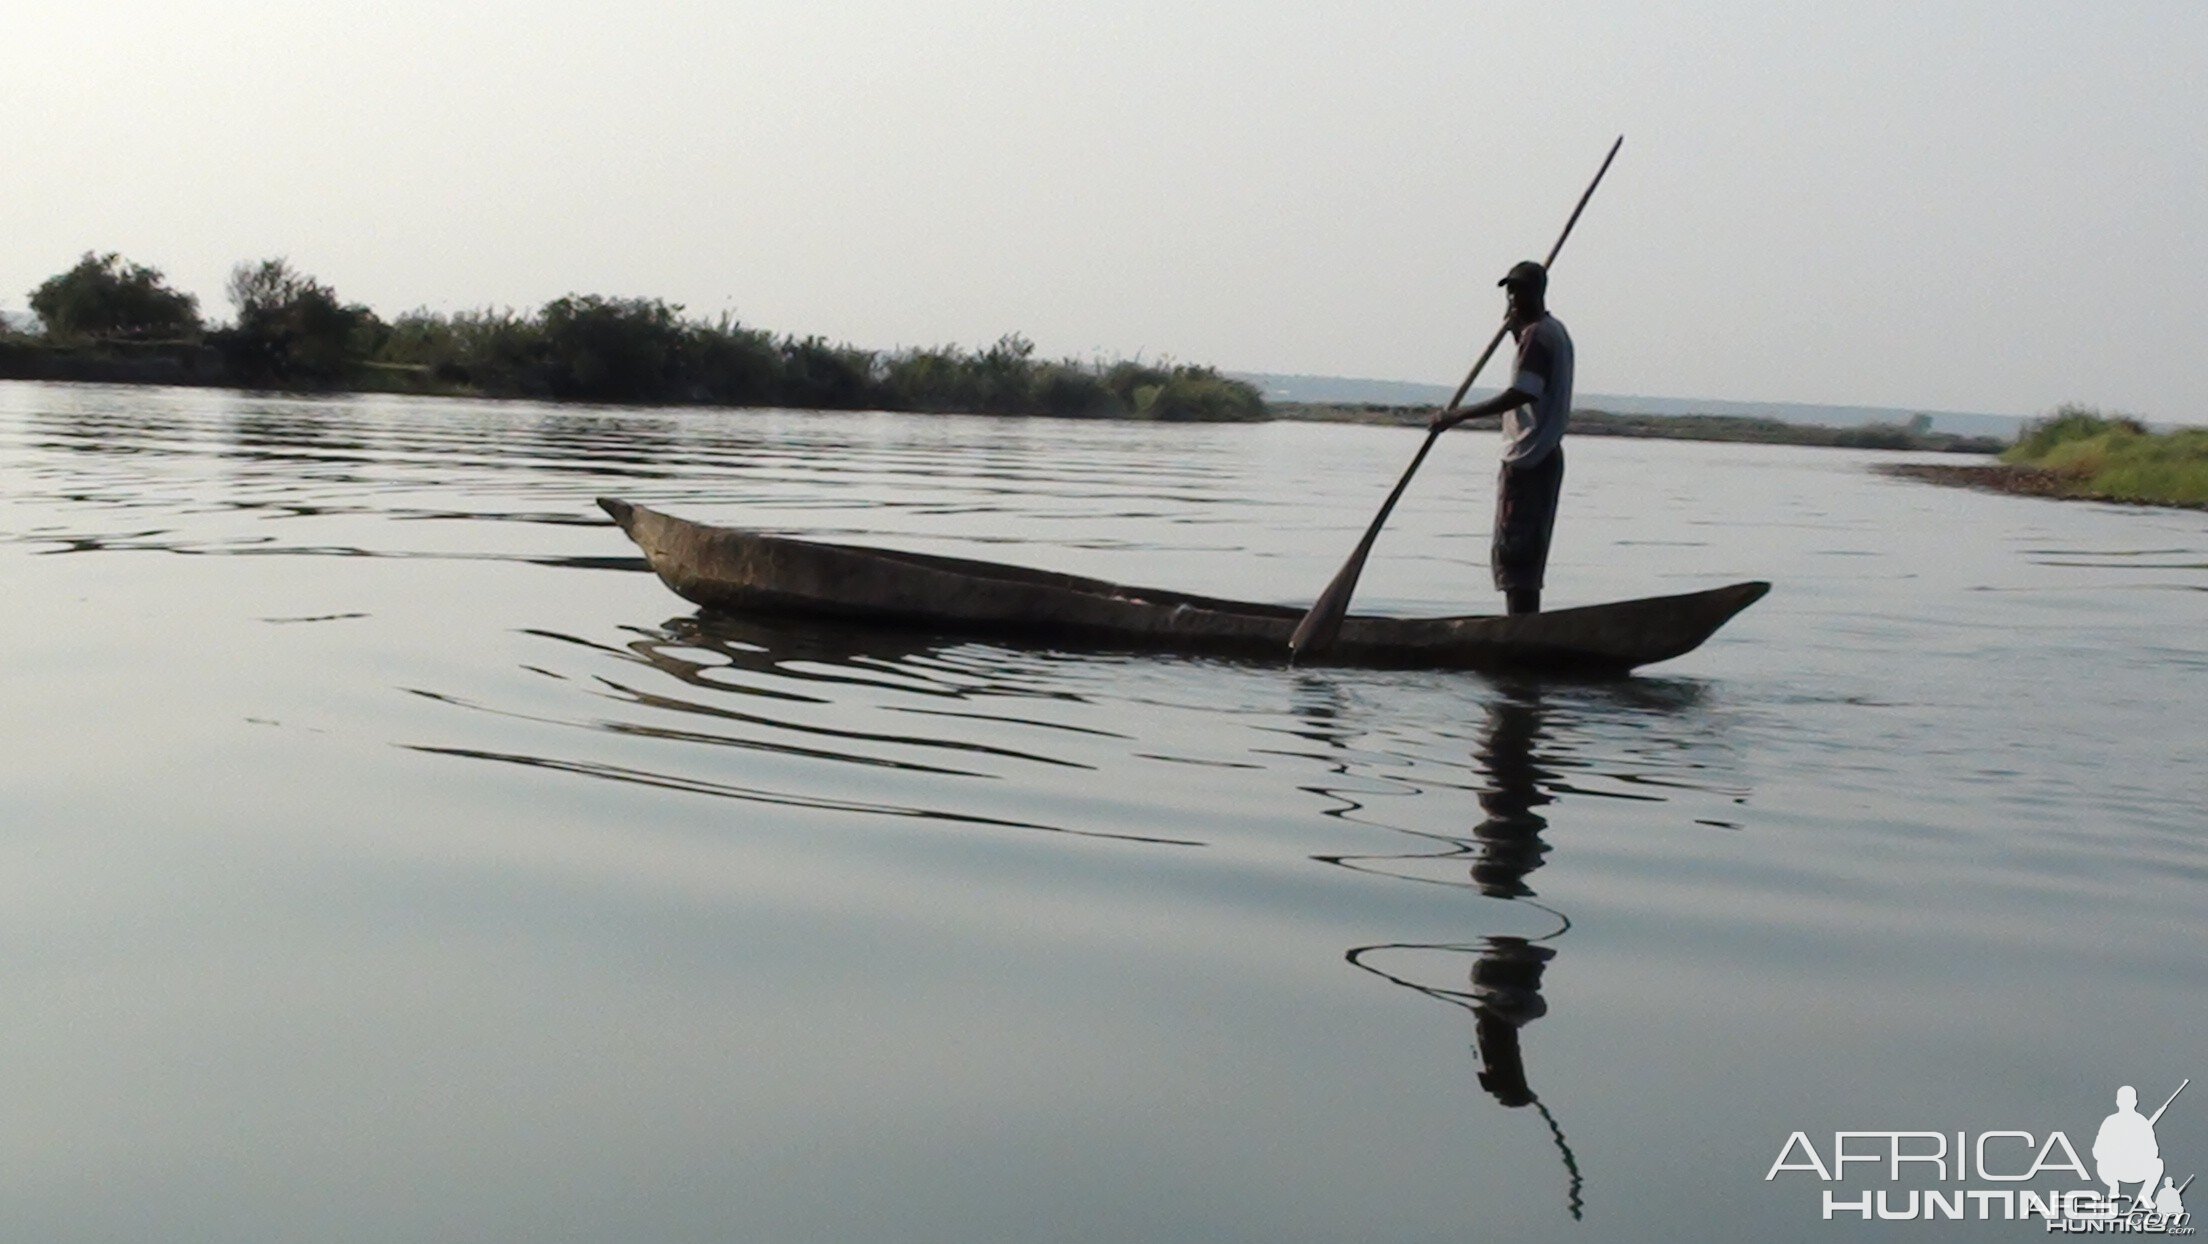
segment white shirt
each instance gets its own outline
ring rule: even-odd
[[[1573,344],[1566,329],[1553,315],[1546,315],[1519,334],[1515,365],[1510,387],[1530,395],[1533,401],[1504,413],[1502,420],[1504,447],[1502,461],[1508,466],[1531,466],[1538,463],[1558,446],[1566,430],[1572,397],[1574,362]]]

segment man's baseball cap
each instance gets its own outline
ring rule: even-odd
[[[1529,260],[1516,263],[1498,283],[1499,286],[1522,285],[1530,285],[1538,292],[1545,292],[1547,275],[1544,267],[1539,263]]]

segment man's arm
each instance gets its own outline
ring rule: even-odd
[[[1467,407],[1437,413],[1429,422],[1431,430],[1440,431],[1474,419],[1494,417],[1533,401],[1534,395],[1513,386],[1490,398]]]
[[[1552,352],[1535,331],[1528,329],[1520,338],[1514,373],[1510,386],[1494,397],[1456,411],[1438,413],[1428,424],[1436,433],[1473,419],[1497,416],[1536,400],[1547,387],[1554,366]]]

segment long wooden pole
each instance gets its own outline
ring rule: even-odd
[[[1322,592],[1290,637],[1291,660],[1318,652],[1331,643],[1339,631],[1364,564],[1383,525],[1441,432],[1432,428],[1344,566]],[[1623,143],[1621,134],[1611,147],[1596,174],[1580,198],[1543,264],[1550,268]],[[1455,411],[1507,333],[1507,323],[1498,329],[1456,390],[1443,412]]]

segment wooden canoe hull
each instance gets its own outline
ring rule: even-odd
[[[946,631],[1002,635],[1048,643],[1250,654],[1287,660],[1289,637],[1304,613],[1298,608],[1225,600],[975,560],[814,542],[690,522],[611,497],[598,502],[636,543],[655,572],[675,593],[707,609],[727,613],[845,618]],[[1473,616],[1414,619],[1351,615],[1320,660],[1321,664],[1545,671],[1604,676],[1685,654],[1769,590],[1767,582],[1746,582],[1712,590],[1517,616]]]

